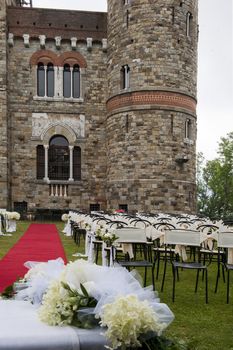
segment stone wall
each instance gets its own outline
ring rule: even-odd
[[[107,173],[108,199],[108,205],[113,208],[119,203],[128,204],[129,210],[181,212],[196,212],[195,175],[196,117],[197,44],[197,14],[196,1],[158,1],[140,0],[130,1],[125,5],[123,1],[109,0],[108,15],[109,26],[108,31],[108,62],[109,92],[107,104],[108,115],[107,122],[107,152],[108,169]],[[129,67],[129,88],[122,89],[121,70],[126,63]],[[186,16],[189,11],[192,16],[192,24],[187,36]],[[185,126],[188,119],[191,127],[188,139],[185,134]]]
[[[105,103],[106,99],[106,54],[103,50],[101,44],[94,43],[91,50],[87,49],[86,43],[79,43],[76,49],[86,60],[87,66],[83,71],[82,77],[83,81],[83,101],[77,102],[71,101],[67,102],[56,99],[43,99],[36,97],[36,67],[30,64],[31,56],[40,49],[40,43],[38,39],[30,39],[29,47],[25,47],[22,38],[14,37],[14,45],[9,47],[8,66],[9,92],[9,116],[11,124],[11,162],[12,166],[11,183],[12,203],[26,201],[29,209],[42,208],[89,208],[89,204],[98,202],[105,206],[104,180],[106,171],[105,160],[105,142],[103,125],[106,113]],[[76,136],[74,145],[81,146],[82,166],[82,181],[66,182],[60,181],[57,185],[66,186],[66,196],[61,195],[51,196],[51,184],[41,180],[36,180],[36,146],[43,143],[43,135],[47,129],[55,125],[61,125],[61,129],[55,129],[56,133],[64,127],[73,131]],[[51,51],[58,55],[72,51],[71,47],[69,42],[64,42],[58,50],[55,45],[55,41],[47,40],[45,50]]]
[[[7,182],[8,168],[7,170],[8,163],[7,159],[8,153],[8,144],[7,121],[7,91],[6,60],[7,55],[6,50],[6,13],[5,0],[0,0],[0,208],[6,208],[8,204],[8,187]]]
[[[44,208],[55,209],[89,209],[90,204],[99,203],[102,208],[118,208],[119,204],[127,204],[129,210],[179,212],[195,212],[196,85],[197,63],[197,0],[157,0],[135,0],[126,5],[120,0],[108,0],[108,25],[106,13],[9,7],[7,23],[5,16],[5,2],[1,0],[0,19],[0,133],[1,137],[0,152],[1,165],[0,180],[1,206],[13,207],[15,202],[27,202],[29,211]],[[36,145],[48,145],[50,137],[57,134],[65,135],[72,145],[81,147],[82,168],[81,181],[49,181],[36,179]],[[62,59],[73,53],[81,62],[82,94],[79,100],[67,100],[61,97],[61,79]],[[56,90],[54,98],[41,98],[36,95],[36,64],[41,51],[48,59],[52,58],[59,67],[55,69]],[[122,89],[121,67],[127,64],[130,68],[130,86],[126,89]],[[186,16],[189,11],[192,16],[190,32],[187,36]],[[188,138],[185,131],[187,120],[191,124]],[[6,37],[8,45],[6,50]]]

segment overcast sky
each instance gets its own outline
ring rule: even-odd
[[[198,107],[197,112],[198,120],[197,125],[198,129],[197,146],[197,151],[203,152],[206,159],[214,159],[217,155],[216,151],[221,137],[225,137],[229,132],[233,131],[233,30],[233,9],[232,0],[199,0],[199,59],[198,82]],[[103,11],[107,11],[107,0],[33,0],[33,7],[39,7],[62,8],[78,10]]]

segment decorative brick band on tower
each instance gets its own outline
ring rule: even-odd
[[[166,106],[176,108],[181,108],[185,109],[189,112],[194,113],[196,112],[196,100],[192,97],[177,93],[157,91],[140,91],[138,92],[131,92],[120,95],[110,98],[107,102],[107,109],[108,113],[110,113],[124,107],[143,106],[149,105],[154,106]]]

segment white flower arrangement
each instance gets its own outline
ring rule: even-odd
[[[110,342],[112,346],[112,349],[125,348],[140,347],[142,344],[139,338],[147,333],[152,332],[157,335],[161,335],[162,331],[166,328],[166,324],[160,322],[158,317],[147,301],[140,301],[136,295],[128,295],[126,296],[118,297],[113,303],[104,305],[100,316],[101,318],[100,325],[103,327],[107,327],[107,331],[105,332],[105,336]]]
[[[120,349],[127,350],[138,348],[156,350],[179,348],[170,347],[171,341],[160,335],[163,331],[172,321],[175,317],[166,304],[161,304],[155,293],[149,288],[143,288],[133,274],[121,267],[105,267],[90,263],[81,259],[70,263],[65,266],[62,258],[46,262],[26,262],[25,266],[31,268],[22,281],[18,281],[23,285],[13,297],[18,300],[29,300],[33,303],[39,304],[38,313],[40,320],[52,326],[65,326],[70,325],[85,328],[102,327],[104,335],[110,346],[104,346],[112,350]]]
[[[7,219],[10,220],[19,220],[20,218],[20,214],[17,212],[6,212]]]
[[[68,221],[69,217],[69,214],[65,213],[63,215],[62,213],[61,220],[64,222]]]
[[[91,229],[91,225],[87,223],[86,222],[84,226],[87,231],[90,231]]]
[[[43,297],[42,304],[38,311],[40,320],[50,325],[57,326],[72,325],[85,328],[90,328],[99,324],[105,331],[104,335],[111,345],[110,349],[114,350],[120,347],[123,349],[131,349],[146,344],[149,338],[151,349],[161,349],[153,346],[153,339],[156,339],[174,318],[173,314],[165,304],[159,304],[159,309],[163,308],[163,312],[157,315],[157,310],[154,306],[156,302],[155,294],[147,289],[144,290],[128,271],[120,267],[104,267],[89,263],[81,259],[64,266],[58,279],[52,281]],[[109,280],[106,283],[106,274]],[[84,318],[82,311],[84,307]]]
[[[115,234],[115,230],[99,228],[100,229],[97,229],[95,234],[96,238],[105,242],[108,246],[112,246],[117,239],[119,237]]]

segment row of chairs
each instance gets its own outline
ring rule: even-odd
[[[161,291],[163,291],[166,275],[167,265],[170,260],[172,267],[173,277],[172,300],[175,301],[176,283],[179,278],[179,271],[185,269],[197,271],[196,277],[195,292],[197,292],[200,272],[202,272],[205,283],[205,299],[208,304],[208,266],[216,254],[218,267],[215,290],[217,292],[221,270],[224,279],[224,270],[227,270],[227,303],[229,303],[230,277],[230,272],[233,268],[232,264],[227,263],[227,248],[233,248],[233,232],[222,232],[218,233],[218,250],[213,250],[203,249],[199,231],[186,229],[175,229],[170,223],[162,223],[164,231],[164,246],[154,246],[153,242],[148,242],[144,229],[128,227],[123,223],[118,222],[113,223],[117,225],[116,234],[118,237],[117,243],[121,245],[131,244],[133,248],[134,256],[131,260],[128,254],[122,254],[122,250],[116,248],[115,257],[115,261],[128,269],[141,267],[144,268],[144,285],[146,285],[147,277],[147,270],[151,268],[151,277],[154,290],[155,288],[155,275],[154,277],[155,266],[157,265],[156,279],[158,279],[160,260],[164,259],[164,267],[161,287]],[[79,227],[79,225],[73,222],[72,227],[73,236],[76,243],[80,245],[80,238],[85,236],[86,230]],[[188,247],[189,261],[184,261],[176,252],[175,247],[178,245]],[[209,233],[213,232],[217,228],[209,227]],[[161,222],[157,228],[161,230]],[[98,243],[96,247],[98,254]],[[100,222],[100,218],[95,220]]]
[[[212,260],[213,256],[210,250],[203,250],[202,245],[202,237],[199,231],[180,229],[173,229],[164,231],[164,267],[161,290],[163,291],[165,280],[167,265],[168,261],[171,261],[173,276],[172,301],[175,301],[176,282],[179,280],[179,271],[184,269],[191,270],[196,270],[196,275],[195,292],[197,292],[200,272],[202,272],[205,283],[205,300],[208,304],[208,267]],[[144,260],[138,260],[135,253],[135,261],[121,262],[122,266],[139,267],[147,266],[147,268],[151,267],[153,286],[155,289],[154,276],[155,263],[158,262],[158,248],[153,246],[150,242],[147,241],[144,230],[126,228],[124,229],[119,229],[116,231],[119,236],[118,241],[123,244],[127,242],[136,245],[140,244],[142,250],[142,244],[143,246]],[[222,266],[223,277],[224,279],[224,270],[227,270],[227,291],[226,295],[227,303],[229,303],[230,279],[230,271],[233,270],[233,263],[228,263],[228,253],[232,250],[233,252],[233,232],[219,232],[218,235],[217,274],[215,292],[217,292],[221,269]],[[182,254],[178,255],[175,249],[176,245],[188,250],[189,256],[189,261],[184,260]],[[154,260],[151,259],[152,255],[150,251],[154,251]],[[145,269],[144,284],[146,280],[146,271]],[[208,259],[206,259],[206,254],[208,254]]]

